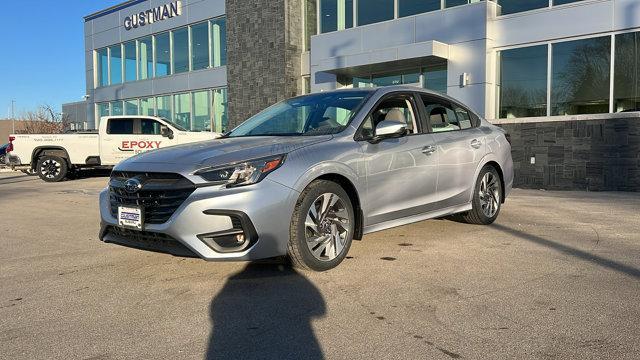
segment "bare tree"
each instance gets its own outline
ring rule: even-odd
[[[37,110],[24,113],[21,120],[23,121],[23,129],[20,133],[29,134],[56,134],[63,133],[68,123],[67,115],[63,115],[56,112],[50,105],[42,105]]]

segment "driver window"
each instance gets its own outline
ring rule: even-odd
[[[140,124],[141,134],[148,135],[161,135],[161,124],[157,121],[150,119],[140,119]]]
[[[374,136],[374,129],[382,120],[400,122],[406,124],[408,134],[413,134],[417,133],[416,118],[414,109],[410,100],[410,97],[406,95],[398,95],[386,99],[381,103],[377,107],[367,118],[363,124],[362,129],[362,135],[366,138]]]

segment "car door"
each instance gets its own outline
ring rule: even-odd
[[[424,106],[424,111],[430,130],[433,135],[437,149],[438,159],[437,193],[439,208],[444,208],[462,205],[470,201],[475,181],[475,172],[480,161],[486,153],[483,134],[477,127],[477,122],[470,111],[458,104],[452,102],[447,99],[433,95],[421,94],[421,98]]]
[[[151,150],[170,145],[164,143],[168,140],[161,135],[161,125],[158,121],[151,119],[127,117],[128,118],[109,118],[106,133],[102,136],[100,144],[101,152],[100,151],[102,165],[114,165],[134,155]]]
[[[376,224],[422,213],[428,211],[436,195],[437,165],[437,154],[432,134],[423,133],[414,95],[409,92],[388,94],[372,110],[362,125],[358,135],[365,166],[367,193],[363,205],[366,216],[365,226]],[[379,142],[371,141],[375,127],[381,120],[406,121],[408,134],[402,137],[385,139]]]

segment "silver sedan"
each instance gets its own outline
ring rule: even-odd
[[[346,257],[353,239],[360,240],[364,234],[427,219],[454,214],[470,224],[490,224],[495,221],[513,183],[513,165],[508,137],[502,129],[489,123],[455,99],[417,88],[387,87],[383,88],[339,90],[297,97],[275,104],[249,119],[219,139],[157,150],[135,156],[121,163],[114,169],[108,187],[100,194],[101,226],[100,239],[107,242],[138,248],[212,260],[250,260],[287,255],[300,267],[321,271],[335,267]]]

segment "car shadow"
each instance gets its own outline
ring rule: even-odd
[[[229,278],[220,292],[215,296],[210,305],[210,313],[212,329],[205,359],[249,359],[253,358],[270,359],[323,359],[324,356],[311,324],[313,318],[325,316],[326,308],[324,300],[319,290],[307,279],[289,265],[257,263],[250,263],[243,270]]]
[[[102,177],[109,177],[112,169],[80,169],[68,175],[68,180],[75,180],[91,178]]]

